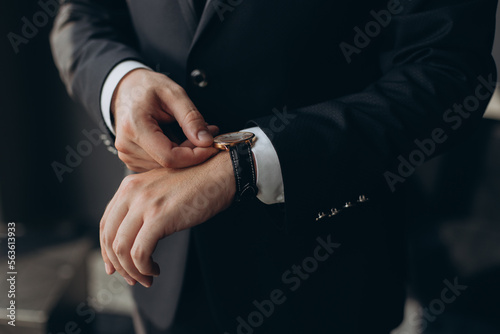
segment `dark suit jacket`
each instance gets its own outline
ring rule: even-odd
[[[397,168],[401,160],[420,149],[413,141],[431,138],[432,129],[443,128],[448,140],[436,146],[435,154],[464,135],[483,113],[487,100],[480,100],[468,117],[462,117],[460,127],[450,120],[447,110],[476,94],[479,76],[495,81],[496,75],[490,54],[494,29],[496,0],[333,1],[329,0],[209,0],[198,25],[190,0],[141,0],[65,1],[56,20],[52,41],[55,59],[70,93],[100,121],[100,92],[106,76],[117,63],[130,59],[138,60],[167,75],[184,87],[208,122],[219,125],[223,133],[255,124],[263,128],[271,139],[279,157],[284,181],[286,204],[267,206],[257,200],[237,205],[191,231],[201,270],[211,316],[219,332],[235,333],[242,318],[258,333],[322,333],[387,332],[400,322],[404,297],[404,249],[400,195],[392,192],[384,175],[388,170],[398,175]],[[173,317],[170,305],[177,303],[178,295],[164,287],[182,279],[182,271],[163,266],[163,275],[148,292],[137,291],[140,308],[160,327],[166,327]],[[326,241],[330,234],[332,242],[341,244],[327,260],[313,264],[319,237]],[[315,221],[318,214],[357,200],[362,193],[371,200],[343,210],[340,214]],[[254,303],[270,299],[273,292],[287,297],[268,316]],[[172,253],[167,240],[161,241],[154,256],[161,262]],[[207,85],[201,85],[191,77],[193,70],[202,70]],[[310,272],[293,272],[293,265],[306,266]],[[262,322],[256,312],[264,313]]]

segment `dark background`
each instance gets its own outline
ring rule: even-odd
[[[0,3],[0,215],[0,222],[14,221],[25,227],[26,240],[19,250],[26,253],[64,240],[75,240],[85,235],[95,242],[97,226],[106,204],[111,198],[123,175],[124,167],[101,143],[92,147],[92,153],[82,159],[72,172],[63,174],[63,181],[59,182],[52,165],[55,161],[66,165],[67,146],[75,150],[82,141],[87,140],[82,131],[99,129],[81,108],[70,100],[60,80],[52,60],[48,40],[52,22],[37,27],[38,32],[25,44],[19,45],[19,53],[15,52],[8,37],[11,32],[22,36],[23,16],[33,23],[33,16],[42,10],[37,1],[17,0]],[[452,280],[457,277],[468,286],[467,292],[434,320],[427,323],[426,333],[498,333],[500,312],[500,120],[500,104],[492,103],[489,114],[473,136],[445,155],[428,163],[409,181],[411,185],[408,197],[408,246],[411,254],[409,268],[409,294],[412,301],[418,301],[424,309],[440,296],[444,279]],[[500,61],[500,41],[495,44],[494,53]],[[416,333],[413,324],[408,331],[400,330],[400,334]]]
[[[19,45],[19,53],[15,53],[8,38],[8,33],[12,32],[21,35],[22,20],[23,16],[32,21],[33,15],[42,9],[35,1],[19,1],[2,1],[0,8],[1,41],[0,56],[1,79],[0,83],[1,101],[1,170],[0,189],[2,201],[3,217],[5,221],[19,221],[36,225],[49,223],[59,220],[71,220],[90,223],[98,221],[105,205],[112,195],[122,176],[121,165],[105,148],[103,144],[94,147],[92,154],[84,158],[81,164],[70,173],[63,173],[63,182],[59,182],[51,165],[55,161],[65,164],[67,152],[66,146],[76,149],[79,142],[86,139],[81,130],[90,130],[98,128],[81,108],[70,100],[60,80],[52,60],[48,38],[52,22],[38,28],[38,33],[25,44]]]

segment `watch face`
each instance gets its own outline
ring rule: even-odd
[[[249,140],[250,140],[255,136],[253,133],[249,132],[231,132],[233,133],[229,133],[221,135],[220,135],[214,138],[214,143],[218,144],[229,145],[242,142]]]

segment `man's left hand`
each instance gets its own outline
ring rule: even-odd
[[[236,191],[235,181],[229,152],[221,152],[203,164],[183,169],[162,168],[139,174],[129,176],[124,179],[115,195],[108,205],[100,222],[100,238],[102,254],[108,275],[117,270],[129,284],[133,285],[138,282],[147,287],[151,286],[154,277],[159,275],[159,267],[151,258],[159,240],[178,231],[190,228],[204,222],[231,205]]]

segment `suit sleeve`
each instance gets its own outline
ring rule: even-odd
[[[137,41],[132,26],[126,2],[118,0],[103,0],[99,1],[87,0],[64,1],[60,8],[50,37],[53,56],[63,81],[70,95],[84,106],[98,123],[103,121],[100,106],[100,94],[106,78],[112,69],[118,64],[126,60],[135,60],[143,62],[137,50]]]
[[[349,200],[355,202],[361,193],[375,200],[390,196],[397,187],[403,184],[414,167],[431,158],[464,136],[482,116],[493,90],[496,74],[491,52],[495,22],[496,0],[466,0],[438,1],[414,0],[405,2],[404,8],[385,29],[379,60],[382,75],[361,91],[320,103],[288,111],[289,124],[271,136],[281,164],[286,201],[285,210],[288,222],[299,231],[307,224],[312,224],[318,212],[340,207]],[[262,128],[272,129],[272,116],[252,120]]]

